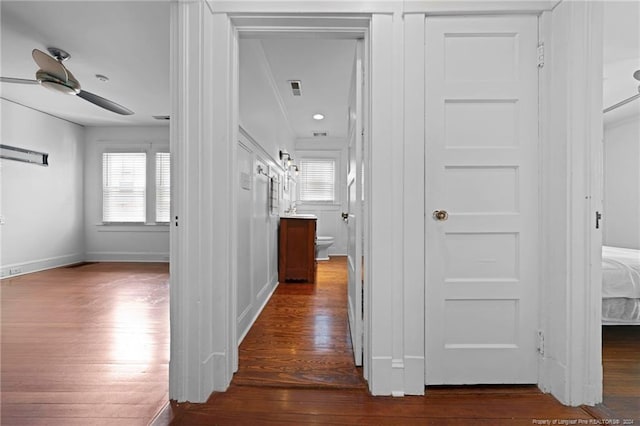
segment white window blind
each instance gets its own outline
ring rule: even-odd
[[[300,201],[323,202],[335,202],[335,160],[331,159],[314,159],[308,158],[300,160],[300,172],[298,177],[300,190]]]
[[[146,214],[145,210],[146,174],[146,153],[103,153],[103,222],[145,222]]]
[[[170,222],[170,154],[166,152],[156,153],[156,222]]]

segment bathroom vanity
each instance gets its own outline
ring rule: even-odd
[[[315,283],[316,264],[315,255],[315,247],[316,227],[317,217],[313,215],[292,215],[280,217],[279,245],[279,283],[295,281],[300,282]]]

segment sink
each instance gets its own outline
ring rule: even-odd
[[[303,219],[317,219],[317,216],[313,214],[295,213],[293,214],[286,214],[282,217],[290,218]]]

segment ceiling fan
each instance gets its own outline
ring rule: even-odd
[[[32,50],[32,57],[36,63],[40,68],[36,73],[36,80],[18,78],[0,77],[0,82],[8,83],[27,84],[39,84],[54,91],[66,94],[75,95],[98,106],[118,114],[125,115],[132,115],[134,112],[112,101],[89,92],[82,90],[79,82],[68,69],[64,66],[62,62],[70,58],[70,54],[60,48],[48,47],[49,55],[37,49]]]
[[[624,105],[635,100],[640,98],[640,84],[638,87],[638,93],[615,104],[604,109],[602,113],[606,113]],[[640,70],[636,70],[633,74],[634,79],[640,81]]]

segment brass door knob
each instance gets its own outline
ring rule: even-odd
[[[446,221],[448,218],[448,213],[444,210],[437,210],[433,212],[433,216],[435,220],[442,221]]]

